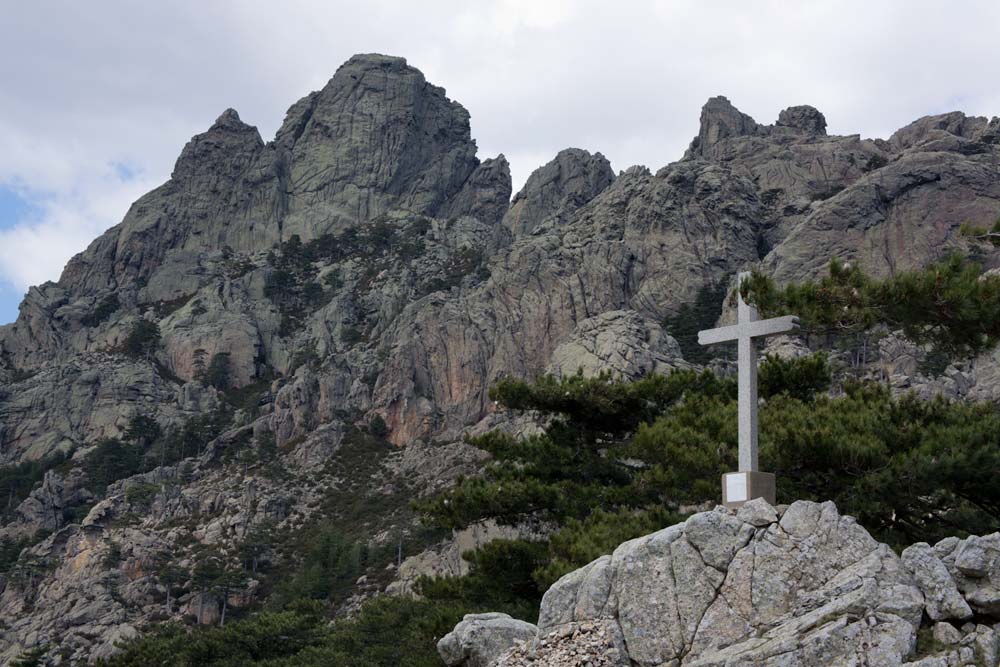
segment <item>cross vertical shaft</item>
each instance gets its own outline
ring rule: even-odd
[[[758,444],[757,433],[758,413],[757,366],[758,355],[755,338],[748,335],[738,337],[738,444],[739,472],[758,472]],[[749,323],[758,320],[757,308],[745,302],[738,291],[738,324]],[[749,273],[740,273],[737,285],[741,284],[744,278],[749,277]]]
[[[763,497],[773,505],[775,500],[775,478],[773,474],[760,471],[758,461],[758,436],[757,339],[795,330],[798,326],[796,316],[786,316],[760,320],[756,307],[745,302],[739,292],[740,286],[751,274],[744,272],[739,274],[737,285],[737,324],[700,331],[698,335],[699,344],[707,345],[731,341],[737,342],[738,356],[738,450],[739,472],[723,474],[723,502],[727,507],[736,508],[753,498]]]

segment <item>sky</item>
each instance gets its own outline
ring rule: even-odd
[[[603,152],[617,171],[638,163],[656,169],[679,158],[697,130],[700,108],[709,97],[722,94],[759,122],[770,124],[787,105],[811,104],[826,114],[829,133],[882,137],[921,116],[955,110],[990,117],[1000,113],[1000,2],[968,0],[960,5],[920,0],[773,2],[681,0],[578,1],[562,0],[393,1],[287,0],[177,0],[167,3],[137,3],[131,0],[5,2],[0,9],[0,324],[15,320],[19,302],[29,286],[57,279],[67,260],[123,217],[132,200],[168,179],[177,155],[190,137],[207,129],[222,111],[232,106],[269,141],[292,103],[323,84],[354,53],[377,52],[402,56],[468,109],[481,160],[502,153],[510,160],[515,192],[531,172],[568,146]]]

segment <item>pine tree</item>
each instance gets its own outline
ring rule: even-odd
[[[231,369],[230,354],[227,352],[216,352],[212,357],[205,374],[205,381],[211,386],[221,391],[227,391],[230,387],[230,377]]]
[[[129,331],[124,342],[123,347],[126,354],[134,358],[140,358],[151,359],[160,344],[161,336],[158,325],[154,322],[142,319],[135,322]]]

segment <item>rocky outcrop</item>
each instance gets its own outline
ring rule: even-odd
[[[506,252],[488,261],[489,278],[470,289],[435,295],[407,307],[385,334],[388,356],[371,400],[384,409],[395,442],[405,442],[431,430],[451,436],[487,415],[492,408],[487,389],[501,376],[535,377],[548,365],[555,350],[572,336],[581,321],[609,311],[632,310],[648,321],[657,322],[679,304],[694,297],[705,282],[721,282],[741,267],[749,266],[757,258],[753,221],[760,213],[751,182],[716,164],[677,163],[654,175],[638,170],[620,175],[606,190],[578,210],[569,224],[542,223],[532,234],[518,237]],[[610,371],[616,362],[608,359],[601,363]]]
[[[40,485],[29,493],[28,497],[16,507],[14,520],[0,528],[0,539],[16,540],[34,537],[38,533],[50,534],[56,532],[69,522],[68,513],[75,508],[84,506],[93,500],[93,494],[85,487],[85,478],[81,470],[73,469],[63,474],[51,469],[46,471]]]
[[[579,322],[569,339],[553,351],[547,371],[559,378],[580,373],[586,377],[593,377],[602,373],[609,373],[615,378],[633,380],[648,374],[667,374],[673,370],[689,366],[684,362],[678,343],[664,331],[657,323],[644,319],[635,311],[609,311]]]
[[[714,147],[724,140],[736,137],[745,137],[765,133],[764,129],[750,116],[741,112],[724,96],[717,96],[709,99],[703,107],[701,113],[699,134],[692,142],[685,157],[706,157],[711,155]]]
[[[445,216],[450,219],[465,216],[470,216],[491,225],[499,223],[503,218],[509,207],[512,188],[509,163],[502,154],[494,159],[488,159],[478,166],[469,177],[458,194],[450,202]]]
[[[807,105],[788,107],[781,111],[775,127],[784,128],[789,128],[813,135],[826,135],[826,118],[819,110]]]
[[[720,96],[705,104],[698,136],[683,160],[655,172],[636,166],[616,177],[602,154],[567,148],[533,174],[509,205],[510,170],[503,156],[478,162],[466,111],[400,58],[360,54],[343,65],[325,87],[293,104],[274,140],[267,143],[231,109],[183,149],[170,181],[137,201],[122,221],[69,263],[60,282],[30,289],[16,324],[0,328],[0,365],[5,378],[30,379],[24,389],[73,419],[27,413],[21,391],[0,390],[0,455],[10,462],[118,434],[123,420],[88,393],[94,388],[128,402],[135,386],[163,424],[184,420],[195,395],[211,400],[195,383],[199,361],[224,354],[235,388],[272,382],[274,414],[268,420],[280,443],[303,435],[343,413],[383,416],[397,445],[426,437],[449,438],[490,415],[487,387],[500,376],[608,370],[625,376],[671,365],[672,350],[653,351],[662,338],[655,327],[706,286],[726,282],[736,272],[760,261],[782,280],[822,274],[831,256],[856,259],[877,276],[927,263],[961,242],[956,230],[964,220],[990,220],[1000,208],[1000,187],[992,155],[996,122],[954,114],[922,119],[885,141],[826,135],[824,114],[808,105],[785,108],[774,125],[761,125]],[[131,327],[142,318],[158,324],[163,344],[154,357],[127,370],[119,350]],[[287,295],[275,285],[290,278],[274,247],[296,236],[310,250]],[[599,319],[616,311],[634,311],[639,320],[601,335]],[[99,383],[50,382],[64,368],[76,368]]]
[[[508,614],[490,613],[486,614],[467,614],[453,631],[440,640],[437,646],[440,654],[446,665],[463,665],[467,667],[487,667],[516,641],[533,638],[537,630],[533,624],[513,619]]]
[[[862,177],[838,193],[815,204],[799,226],[794,228],[765,259],[765,265],[779,280],[801,279],[823,275],[831,259],[835,257],[858,262],[871,275],[883,277],[905,270],[921,267],[941,258],[950,251],[966,247],[966,242],[958,231],[964,221],[992,222],[1000,209],[1000,184],[992,156],[987,152],[970,155],[917,148],[900,155],[883,167]]]
[[[427,82],[419,71],[407,65],[405,59],[372,54],[355,56],[340,68],[325,88],[293,106],[275,140],[277,155],[285,154],[289,190],[288,216],[283,225],[284,234],[298,233],[305,239],[324,231],[316,227],[317,214],[321,209],[331,223],[373,219],[394,207],[433,217],[462,187],[478,165],[475,144],[471,139],[468,112],[459,104],[446,98],[444,90]]]
[[[214,393],[196,385],[179,386],[162,377],[151,363],[107,355],[82,355],[71,363],[47,366],[34,375],[0,389],[0,461],[10,464],[26,459],[41,459],[57,451],[67,452],[104,437],[116,437],[121,433],[134,415],[154,413],[165,423],[176,423],[188,416],[209,411],[216,405]]]
[[[248,428],[224,434],[200,457],[193,457],[180,465],[162,467],[112,483],[79,523],[64,524],[35,545],[26,547],[15,565],[0,579],[0,618],[4,618],[4,631],[0,638],[0,664],[8,664],[26,650],[44,646],[54,664],[86,665],[116,652],[116,642],[135,636],[152,621],[167,619],[206,624],[220,621],[223,598],[219,590],[200,590],[191,577],[195,566],[211,557],[240,569],[239,548],[252,538],[261,547],[255,556],[262,565],[275,563],[279,546],[273,539],[316,521],[323,501],[339,506],[357,502],[364,514],[347,518],[371,526],[371,547],[394,551],[402,539],[407,555],[415,548],[416,523],[399,517],[422,488],[421,476],[433,476],[437,485],[451,484],[457,475],[468,473],[485,454],[463,443],[433,445],[436,456],[415,460],[414,454],[383,445],[377,451],[355,452],[356,443],[344,442],[343,431],[327,424],[269,461],[246,461],[227,467],[218,461],[247,447]],[[75,476],[64,479],[52,472],[18,511],[28,520],[30,512],[40,511],[39,526],[52,508],[79,500]],[[461,569],[460,551],[474,546],[487,535],[468,534],[454,544],[434,545],[433,551]],[[244,583],[229,593],[228,606],[236,609],[253,603],[258,584],[251,568]],[[398,577],[405,585],[416,564],[430,560],[416,556]],[[510,529],[493,529],[488,536],[515,536]],[[325,525],[345,518],[336,514],[322,516]],[[368,513],[373,505],[385,509],[385,516]],[[358,586],[361,599],[377,591]],[[387,572],[392,578],[397,567],[393,563]],[[21,535],[2,532],[0,538]]]
[[[554,667],[585,664],[659,666],[801,665],[864,664],[873,666],[995,664],[1000,633],[983,623],[961,623],[971,615],[967,602],[980,613],[1000,619],[995,602],[1000,566],[1000,535],[945,540],[934,547],[914,544],[900,559],[888,546],[878,543],[850,517],[839,515],[833,504],[801,501],[776,509],[757,499],[736,512],[719,509],[694,515],[685,522],[632,541],[557,581],[543,597],[536,636],[522,641],[484,629],[470,644],[469,656],[480,646],[510,645],[508,651],[494,660],[493,667],[541,664]],[[943,640],[932,655],[916,655],[917,637],[924,615],[952,622],[925,627]],[[448,665],[466,665],[452,653],[441,652]],[[447,637],[441,643],[447,646],[456,639]]]
[[[561,221],[606,189],[614,179],[614,174],[607,159],[600,153],[593,154],[579,149],[566,149],[559,152],[553,160],[532,173],[521,190],[513,199],[503,221],[504,225],[516,235],[530,233],[539,225],[549,220]]]

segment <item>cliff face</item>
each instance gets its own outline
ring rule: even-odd
[[[1000,122],[955,113],[921,119],[883,141],[827,135],[824,115],[809,106],[789,107],[772,126],[761,125],[718,96],[704,106],[699,133],[684,158],[654,174],[638,166],[615,176],[603,155],[570,148],[536,171],[512,201],[509,170],[503,156],[479,163],[467,112],[400,59],[365,54],[347,61],[324,88],[293,104],[274,140],[267,143],[231,109],[183,148],[170,181],[137,201],[123,220],[68,264],[61,279],[30,290],[16,323],[0,329],[0,347],[8,381],[0,397],[0,458],[9,462],[110,434],[152,402],[158,418],[176,420],[202,409],[211,398],[192,384],[196,352],[227,353],[239,386],[275,376],[275,412],[267,418],[281,441],[304,435],[339,411],[384,416],[398,445],[420,436],[452,436],[489,413],[486,389],[498,376],[538,374],[584,320],[623,309],[656,324],[705,286],[727,281],[734,272],[759,261],[783,280],[818,275],[833,256],[859,261],[876,276],[925,264],[962,243],[956,230],[963,221],[992,221],[1000,210],[997,152]],[[300,279],[323,288],[323,295],[296,310],[294,321],[272,288],[278,268],[269,252],[295,236],[307,245],[326,239]],[[164,341],[154,360],[128,361],[112,353],[140,317],[157,321]],[[317,350],[321,368],[294,368],[293,359],[302,350]],[[114,311],[94,317],[110,299]]]
[[[962,222],[991,223],[1000,211],[1000,119],[969,118],[959,112],[919,120],[885,140],[830,136],[822,113],[804,105],[784,110],[774,125],[761,125],[719,96],[704,105],[699,133],[682,159],[654,172],[638,165],[615,175],[602,154],[568,148],[534,173],[514,199],[505,157],[478,160],[467,111],[400,58],[361,54],[344,63],[325,87],[293,104],[275,138],[267,143],[231,109],[184,147],[169,181],[135,202],[123,220],[70,261],[59,281],[30,289],[15,323],[0,328],[0,465],[72,451],[79,463],[99,438],[120,436],[134,416],[150,417],[166,428],[177,428],[223,404],[240,404],[218,439],[198,444],[204,457],[244,438],[274,437],[283,457],[298,466],[322,465],[353,427],[381,417],[394,444],[411,447],[423,440],[454,441],[466,428],[496,424],[487,390],[500,376],[609,370],[632,376],[685,364],[663,321],[679,308],[758,261],[783,280],[818,275],[833,256],[858,261],[877,276],[922,265],[963,244],[957,232]],[[56,555],[111,539],[135,544],[135,559],[147,557],[141,531],[126,534],[93,516],[89,532],[44,546]],[[957,394],[995,395],[996,362],[986,359],[953,383]],[[124,354],[124,345],[140,320],[157,324],[161,342],[144,354]],[[235,488],[193,515],[195,535],[239,504]],[[228,394],[198,380],[206,363],[217,357],[226,368]],[[243,518],[213,532],[221,543],[238,538],[255,520]],[[22,535],[36,528],[30,506],[3,533]],[[32,501],[53,508],[64,500],[48,492]],[[67,530],[69,520],[57,512],[46,530]],[[292,499],[284,521],[305,506]],[[259,482],[283,498],[280,483]],[[7,587],[8,603],[23,594]],[[430,452],[419,466],[436,465]]]

